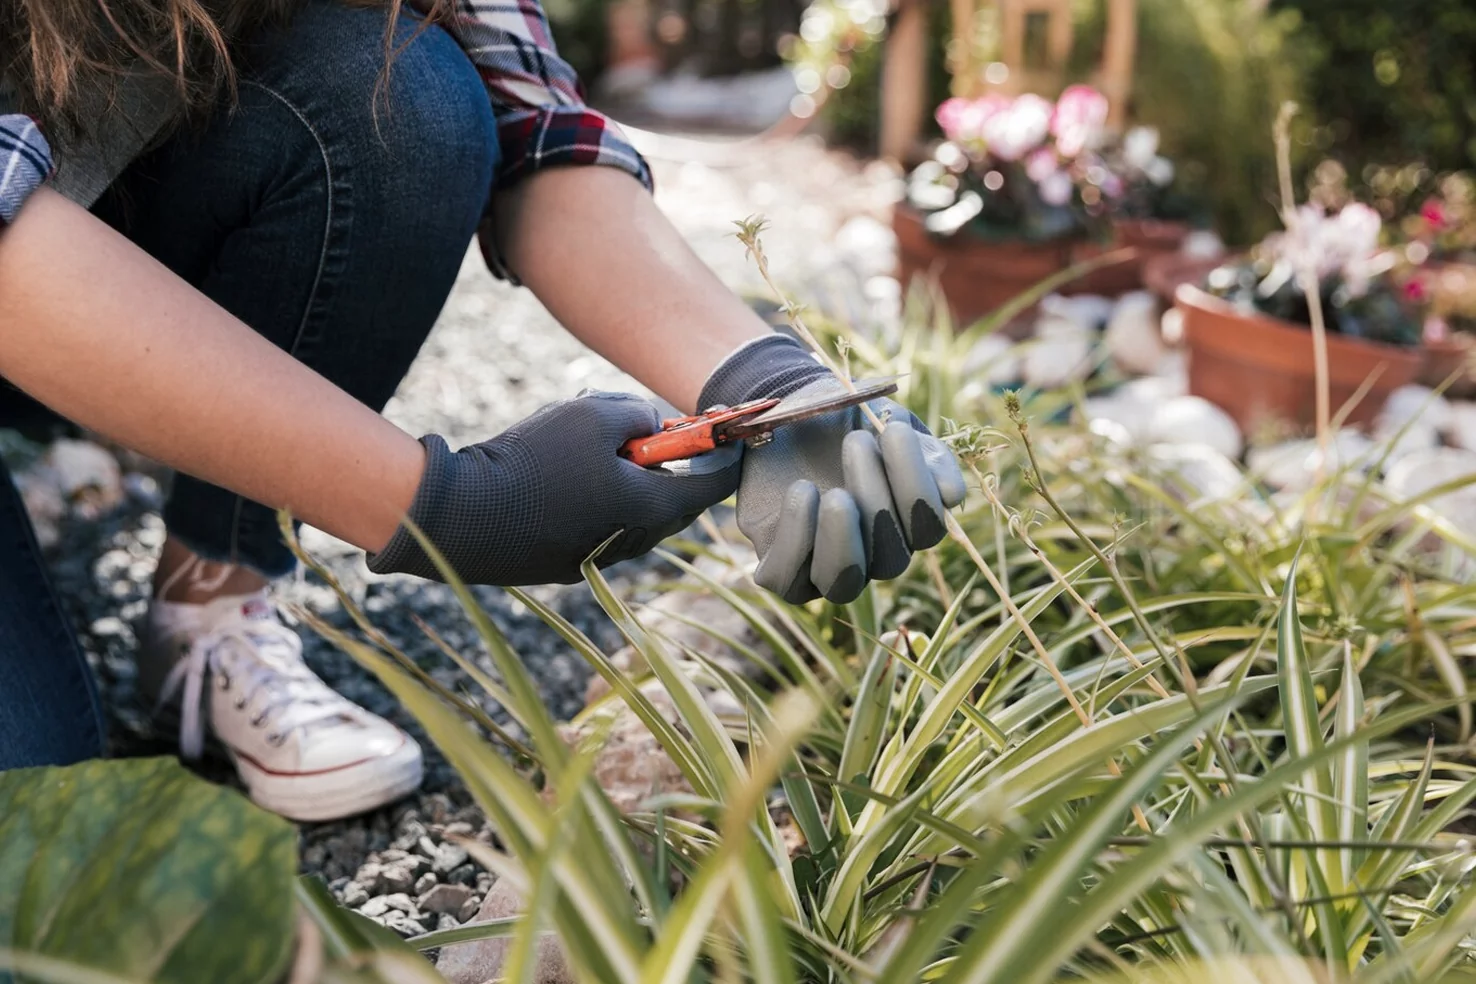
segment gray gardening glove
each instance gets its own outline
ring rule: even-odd
[[[430,538],[465,582],[506,586],[577,582],[581,563],[612,535],[622,533],[597,559],[601,568],[645,553],[667,537],[683,530],[704,510],[730,496],[738,485],[742,454],[739,445],[731,445],[690,460],[648,470],[616,454],[628,439],[654,434],[661,424],[654,404],[634,395],[591,392],[545,407],[497,437],[452,453],[443,439],[433,434],[422,439],[428,462],[408,518]],[[402,525],[382,551],[369,557],[369,568],[377,573],[408,573],[439,581],[439,574],[414,537]]]
[[[797,605],[823,595],[838,604],[855,600],[869,580],[892,580],[907,569],[914,551],[930,548],[945,536],[945,511],[965,500],[966,486],[956,458],[915,416],[891,400],[880,399],[868,404],[885,425],[879,436],[858,406],[780,428],[767,445],[748,449],[744,457],[737,504],[738,525],[756,549],[760,561],[755,576],[759,584]],[[845,385],[794,340],[777,334],[748,344],[731,355],[710,377],[701,394],[699,406],[736,405],[749,400],[844,391]]]

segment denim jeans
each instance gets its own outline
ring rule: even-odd
[[[445,302],[490,195],[499,157],[494,115],[477,71],[448,34],[403,15],[393,45],[409,41],[385,71],[383,9],[346,7],[336,0],[311,0],[290,24],[252,40],[239,54],[239,98],[201,125],[183,130],[130,166],[93,210],[97,215],[254,330],[360,401],[381,410],[405,375]],[[42,566],[6,475],[0,499],[0,770],[28,763],[72,761],[98,753],[100,742],[96,701],[84,662],[40,573]],[[278,577],[294,568],[271,509],[194,478],[179,475],[164,513],[168,530],[198,554]]]

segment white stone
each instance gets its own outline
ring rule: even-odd
[[[1476,451],[1476,402],[1455,402],[1450,405],[1449,422],[1444,431],[1451,443],[1463,449]]]
[[[1153,406],[1143,401],[1124,397],[1114,393],[1105,396],[1088,398],[1084,403],[1084,411],[1089,427],[1096,430],[1098,425],[1105,423],[1121,429],[1128,442],[1134,446],[1147,442],[1154,411]]]
[[[1384,460],[1385,471],[1395,462],[1410,454],[1440,446],[1440,434],[1426,419],[1422,418],[1395,428],[1387,428],[1382,425],[1376,427],[1373,436],[1377,448],[1371,457]]]
[[[1142,375],[1153,373],[1161,362],[1165,349],[1161,333],[1157,297],[1146,291],[1131,291],[1121,296],[1113,309],[1104,334],[1104,343],[1115,364],[1126,372]]]
[[[100,505],[109,506],[117,504],[123,499],[122,472],[114,456],[102,447],[85,441],[63,439],[54,443],[44,458],[46,466],[55,473],[57,485],[63,495],[70,499],[85,494],[95,494]]]
[[[1150,459],[1167,468],[1186,485],[1193,494],[1184,496],[1188,501],[1222,501],[1232,499],[1243,493],[1247,485],[1246,477],[1231,459],[1210,445],[1202,443],[1183,443],[1179,444],[1156,444],[1147,449]]]
[[[1095,332],[1063,317],[1048,316],[1037,323],[1037,338],[1028,345],[1024,356],[1022,374],[1025,383],[1040,389],[1052,389],[1083,379],[1090,373],[1093,363]]]
[[[1187,395],[1174,398],[1160,405],[1152,415],[1148,427],[1149,438],[1155,443],[1207,445],[1228,458],[1238,458],[1244,446],[1241,431],[1234,421],[1224,410],[1202,397]]]
[[[1416,419],[1437,431],[1446,431],[1452,425],[1452,407],[1450,402],[1427,387],[1414,384],[1409,384],[1398,388],[1389,394],[1380,412],[1375,429],[1376,436],[1390,436],[1405,424]]]
[[[997,334],[989,334],[980,339],[969,351],[964,361],[964,377],[971,380],[980,379],[988,386],[1006,386],[1020,381],[1021,359],[1016,349],[1016,344],[1007,337]]]
[[[1443,484],[1468,476],[1476,476],[1476,451],[1460,448],[1436,448],[1411,454],[1403,458],[1391,468],[1385,482],[1388,489],[1398,498],[1411,498]],[[1476,483],[1439,496],[1428,503],[1431,508],[1468,536],[1476,536]]]
[[[1299,491],[1310,488],[1322,454],[1316,439],[1298,439],[1268,446],[1253,448],[1247,453],[1247,466],[1254,475],[1275,489]],[[1335,435],[1330,448],[1330,460],[1326,471],[1330,472],[1343,467],[1365,469],[1376,462],[1372,441],[1356,431],[1344,429]]]
[[[1094,331],[1101,329],[1108,321],[1114,311],[1115,303],[1113,299],[1101,295],[1087,294],[1068,296],[1050,294],[1040,301],[1040,310],[1043,315],[1062,318],[1073,322],[1079,326]]]
[[[1115,391],[1116,395],[1155,406],[1175,398],[1188,395],[1187,372],[1179,372],[1177,360],[1168,357],[1160,367],[1163,371],[1155,375],[1142,377],[1128,381]]]
[[[1181,254],[1198,259],[1212,260],[1221,257],[1226,251],[1224,243],[1215,232],[1207,230],[1194,230],[1187,235],[1181,246]]]

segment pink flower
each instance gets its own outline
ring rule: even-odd
[[[1023,94],[1003,109],[990,115],[983,123],[982,135],[991,156],[1001,161],[1016,161],[1041,145],[1049,133],[1052,108],[1048,101],[1037,95]]]
[[[1424,282],[1418,278],[1412,278],[1404,284],[1403,293],[1407,301],[1417,304],[1422,303],[1428,296],[1428,290]]]
[[[1055,136],[1058,149],[1064,158],[1074,157],[1095,143],[1107,119],[1109,106],[1107,98],[1095,89],[1084,85],[1074,85],[1067,88],[1057,101],[1050,124],[1050,132]]]
[[[1051,206],[1065,206],[1071,199],[1074,188],[1072,180],[1066,172],[1058,170],[1039,182],[1039,191],[1042,201]]]
[[[1025,169],[1028,177],[1038,184],[1059,170],[1057,157],[1053,150],[1043,147],[1029,153],[1025,163]]]
[[[984,125],[988,119],[1008,108],[1010,101],[1005,97],[998,95],[988,95],[975,100],[969,100],[956,97],[944,101],[935,112],[935,116],[947,139],[959,142],[977,141],[981,138]]]
[[[1438,230],[1444,227],[1445,221],[1444,209],[1441,202],[1436,199],[1430,199],[1421,207],[1420,214],[1423,221],[1433,229]]]

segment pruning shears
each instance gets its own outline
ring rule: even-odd
[[[618,453],[643,467],[655,467],[665,463],[690,458],[735,441],[745,441],[751,448],[767,443],[779,427],[848,408],[897,392],[897,376],[856,382],[854,392],[838,392],[819,397],[800,398],[794,397],[755,400],[732,407],[716,406],[701,414],[664,420],[660,430],[650,436],[629,440]]]

